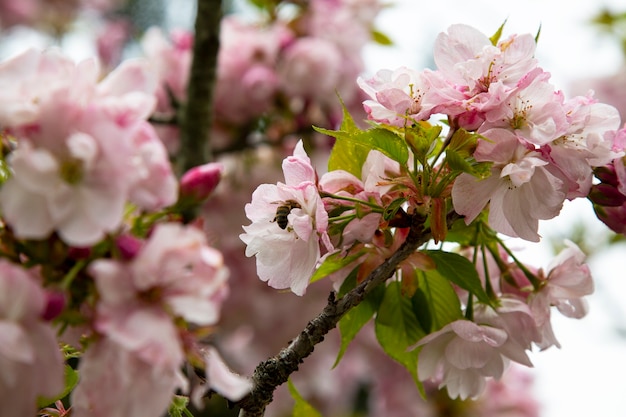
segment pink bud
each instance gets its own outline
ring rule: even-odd
[[[115,243],[117,247],[120,252],[121,257],[125,260],[129,260],[134,258],[137,254],[143,245],[143,241],[131,235],[124,234],[117,237]]]
[[[63,310],[65,306],[65,296],[62,292],[54,291],[48,291],[46,294],[46,304],[41,316],[42,320],[48,321],[52,320],[58,316]]]
[[[181,199],[186,198],[190,198],[199,202],[205,200],[212,193],[219,183],[224,167],[221,163],[210,163],[195,167],[186,172],[181,178],[179,191]]]

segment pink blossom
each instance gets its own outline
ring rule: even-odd
[[[485,305],[479,305],[474,311],[474,321],[482,325],[490,325],[505,330],[508,335],[508,341],[500,348],[505,355],[517,362],[528,366],[532,366],[524,351],[531,349],[532,343],[538,343],[541,339],[541,335],[536,323],[532,312],[529,306],[522,300],[510,295],[504,295],[499,298],[497,308],[494,309]]]
[[[589,267],[584,263],[585,255],[573,242],[566,241],[566,248],[555,257],[544,273],[542,270],[539,276],[542,280],[540,289],[530,296],[528,301],[538,327],[542,334],[542,339],[537,345],[543,350],[553,345],[560,347],[551,327],[550,316],[551,306],[556,306],[559,311],[567,317],[580,319],[586,315],[587,311],[586,300],[582,297],[592,294],[594,287]]]
[[[122,18],[106,20],[99,32],[96,41],[96,47],[100,61],[107,67],[112,68],[116,66],[121,61],[123,49],[130,36],[132,26],[130,21]]]
[[[360,77],[357,81],[359,85],[371,98],[363,103],[368,116],[372,120],[397,126],[404,126],[409,119],[415,121],[428,119],[433,109],[421,104],[428,99],[424,96],[429,94],[430,87],[422,75],[418,72],[405,67],[401,67],[393,71],[389,70],[381,70],[377,72],[376,76],[367,80]]]
[[[538,241],[538,221],[553,218],[559,213],[565,197],[562,181],[550,173],[545,167],[550,163],[542,159],[539,153],[528,149],[510,131],[502,129],[492,129],[481,133],[492,142],[481,140],[474,155],[478,161],[494,161],[490,176],[485,179],[476,178],[469,174],[463,173],[456,180],[452,189],[452,197],[455,210],[464,216],[467,224],[474,220],[486,205],[490,201],[489,224],[498,232],[532,241]]]
[[[158,112],[165,112],[173,110],[169,98],[170,93],[178,100],[186,100],[186,89],[192,57],[193,34],[180,30],[173,30],[168,40],[161,29],[154,27],[147,30],[142,39],[141,44],[144,54],[157,74],[159,81],[156,94],[158,101]]]
[[[248,226],[243,226],[245,233],[239,236],[247,245],[246,256],[256,256],[257,270],[260,279],[267,282],[272,287],[281,289],[290,288],[297,295],[304,294],[310,277],[321,256],[320,243],[328,250],[333,249],[327,234],[328,222],[328,215],[325,210],[317,187],[316,174],[303,148],[302,142],[299,142],[292,156],[283,161],[283,170],[286,183],[270,184],[262,184],[254,191],[251,203],[245,205],[246,216],[253,222]],[[277,221],[277,210],[286,210],[287,220],[285,227],[280,226]]]
[[[29,49],[18,55],[0,64],[0,89],[4,92],[0,97],[0,125],[3,129],[21,126],[29,126],[39,119],[39,109],[48,102],[48,98],[61,90],[66,97],[73,97],[77,100],[83,100],[92,96],[99,73],[99,69],[96,60],[85,60],[78,64],[62,54],[59,49],[52,48],[42,52],[34,49]]]
[[[280,24],[264,27],[257,25],[244,23],[234,16],[228,16],[221,21],[220,39],[221,43],[218,58],[218,80],[216,84],[215,99],[215,111],[220,120],[236,124],[243,123],[262,114],[271,106],[279,84],[275,69],[277,64],[280,49],[289,42],[293,36],[290,30]]]
[[[443,380],[438,387],[446,387],[451,398],[459,397],[463,399],[471,397],[477,397],[484,389],[487,376],[499,379],[502,375],[508,363],[508,352],[503,351],[508,339],[507,332],[501,328],[477,324],[467,320],[459,320],[451,323],[421,339],[414,347],[422,346],[418,359],[418,378],[423,381],[434,377],[443,371]],[[529,363],[525,354],[520,355]]]
[[[208,347],[204,353],[205,365],[205,371],[207,378],[207,383],[192,393],[192,400],[195,403],[200,403],[199,399],[210,389],[216,392],[222,396],[232,401],[238,401],[251,391],[253,387],[252,381],[245,377],[239,375],[230,370],[217,350],[213,347]]]
[[[46,295],[32,273],[3,259],[0,262],[0,369],[0,401],[2,401],[3,413],[15,416],[31,416],[36,412],[36,400],[38,396],[53,397],[61,393],[64,386],[64,370],[63,359],[58,347],[54,332],[51,326],[42,319],[46,311]]]
[[[567,127],[566,112],[563,102],[562,94],[556,92],[553,87],[548,81],[550,75],[537,68],[524,76],[502,99],[502,103],[486,111],[486,122],[482,129],[498,127],[511,129],[521,138],[537,145],[543,145],[551,142],[566,133]]]
[[[208,246],[204,235],[200,230],[174,223],[164,223],[156,226],[146,243],[129,263],[123,264],[110,260],[96,260],[90,267],[100,291],[103,305],[118,306],[129,305],[129,299],[141,299],[142,295],[155,294],[149,300],[160,308],[186,320],[201,325],[215,324],[218,319],[221,303],[225,296],[227,274],[221,254],[216,250]]]
[[[277,71],[280,81],[281,89],[291,96],[326,101],[330,101],[328,97],[333,97],[338,86],[343,64],[342,55],[334,43],[328,40],[314,37],[301,37],[294,41],[284,50],[278,64]]]
[[[103,338],[90,346],[82,357],[79,365],[80,381],[71,394],[72,415],[78,417],[100,417],[153,416],[164,415],[174,394],[177,389],[186,389],[186,381],[177,367],[164,367],[145,361],[134,352],[108,338]]]
[[[537,66],[534,54],[536,44],[531,34],[513,36],[501,41],[494,47],[488,37],[472,27],[461,24],[456,24],[449,27],[447,33],[440,33],[435,42],[434,57],[438,70],[453,84],[464,88],[470,97],[487,90],[492,83],[500,82],[507,86],[513,86],[527,73]]]
[[[145,120],[154,109],[156,80],[149,72],[146,62],[141,60],[129,60],[113,71],[101,83],[96,83],[94,68],[90,61],[76,65],[60,55],[30,52],[6,63],[0,72],[8,71],[15,81],[4,113],[0,115],[5,129],[17,139],[17,149],[6,158],[13,173],[0,190],[0,203],[5,219],[19,238],[43,239],[55,230],[69,245],[85,247],[95,243],[120,226],[125,203],[130,201],[145,209],[161,208],[176,202],[177,185],[164,149]],[[46,89],[43,84],[38,88],[40,75],[43,80],[56,74],[59,78]],[[11,103],[23,103],[25,99],[36,105],[16,108]],[[35,71],[27,68],[17,72],[29,63],[35,63]],[[35,87],[32,91],[25,88],[32,81]]]
[[[565,107],[567,111],[568,123],[567,131],[553,142],[545,146],[544,151],[554,163],[553,172],[567,184],[569,189],[567,198],[586,197],[589,193],[592,183],[592,168],[605,165],[623,155],[619,132],[620,118],[616,109],[611,106],[598,102],[590,96],[585,97],[577,97],[566,102]]]
[[[539,292],[537,296],[547,297],[549,301],[550,305],[556,306],[559,311],[567,317],[576,318],[581,318],[585,316],[587,312],[587,307],[583,297],[592,294],[594,290],[593,280],[588,265],[584,263],[586,256],[572,241],[566,241],[566,248],[557,255],[551,262],[546,271],[546,283]]]
[[[140,122],[134,132],[131,139],[135,154],[130,168],[135,177],[128,192],[128,200],[142,209],[152,211],[161,209],[175,203],[178,196],[178,183],[171,166],[167,151],[149,122]]]

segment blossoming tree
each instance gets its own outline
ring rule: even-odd
[[[371,25],[380,3],[347,1],[294,2],[297,16],[283,17],[278,2],[258,2],[271,21],[261,29],[225,17],[219,32],[219,8],[207,1],[198,1],[195,35],[176,31],[168,39],[154,28],[143,39],[144,58],[125,60],[103,78],[96,59],[75,63],[57,50],[28,50],[0,64],[0,133],[2,138],[0,260],[0,393],[7,415],[64,415],[81,416],[191,415],[189,400],[198,409],[212,392],[224,397],[245,416],[263,416],[278,386],[284,385],[335,326],[341,332],[334,365],[350,360],[349,345],[360,342],[368,325],[387,359],[402,365],[424,397],[435,387],[463,400],[493,391],[511,363],[532,366],[527,352],[560,345],[549,321],[554,309],[570,318],[581,318],[588,312],[584,297],[594,292],[584,253],[572,242],[547,266],[526,265],[508,245],[508,236],[539,242],[538,223],[558,216],[565,200],[591,197],[601,220],[623,234],[624,223],[614,208],[625,204],[624,131],[616,108],[597,102],[592,95],[566,98],[535,59],[536,35],[502,35],[503,26],[491,37],[468,25],[455,24],[435,39],[435,70],[383,69],[370,78],[359,77],[363,67],[358,54],[367,38],[385,39]],[[322,309],[278,354],[260,362],[249,378],[230,372],[213,340],[228,302],[238,265],[229,263],[227,244],[219,251],[208,237],[228,208],[216,211],[211,201],[221,177],[231,175],[229,153],[251,147],[288,145],[294,133],[304,136],[282,162],[282,180],[257,186],[244,210],[248,221],[239,236],[261,282],[304,298],[326,281],[332,285]],[[317,415],[290,382],[297,413]],[[312,153],[330,147],[327,170],[313,164]],[[361,101],[367,123],[355,118]],[[256,294],[240,291],[252,305]],[[353,29],[337,37],[337,27]]]

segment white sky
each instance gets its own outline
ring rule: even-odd
[[[503,35],[513,33],[535,33],[541,24],[541,33],[537,53],[540,66],[552,74],[551,81],[568,96],[569,85],[579,78],[612,74],[623,63],[618,43],[599,33],[586,22],[606,5],[620,11],[626,11],[626,2],[615,0],[520,0],[516,1],[462,0],[395,0],[396,5],[383,12],[378,22],[378,27],[395,41],[396,46],[391,48],[373,47],[367,49],[366,61],[371,74],[382,68],[392,69],[404,65],[417,69],[432,65],[431,51],[436,35],[454,23],[470,24],[490,36],[508,18]],[[626,304],[622,301],[626,294],[626,277],[624,273],[624,258],[626,254],[626,245],[615,247],[609,252],[590,260],[592,272],[596,280],[596,293],[589,298],[590,314],[581,321],[564,318],[555,311],[553,315],[553,327],[563,349],[553,348],[531,355],[535,365],[536,393],[543,405],[542,417],[570,417],[587,416],[624,417],[626,413]],[[566,205],[561,218],[543,223],[540,230],[543,236],[568,235],[573,221],[580,220],[589,225],[592,231],[604,230],[603,225],[595,218],[590,206],[585,200]],[[529,246],[522,258],[534,265],[546,267],[550,259],[550,248],[545,244]]]

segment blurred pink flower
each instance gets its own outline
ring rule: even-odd
[[[116,417],[139,416],[159,416],[165,413],[176,390],[180,389],[185,390],[187,383],[177,367],[163,366],[145,361],[136,354],[109,338],[103,338],[90,346],[82,357],[79,365],[80,381],[71,394],[72,416],[79,417]]]
[[[201,404],[199,398],[205,394],[209,389],[214,391],[231,401],[238,401],[251,391],[253,384],[250,379],[239,375],[231,371],[226,364],[216,348],[210,346],[204,353],[205,365],[206,363],[205,371],[207,378],[207,383],[192,393],[192,401],[195,400],[195,403]]]
[[[3,259],[0,259],[0,370],[0,400],[2,404],[2,413],[13,416],[33,416],[36,412],[36,401],[39,396],[50,397],[60,394],[64,387],[64,368],[63,359],[58,347],[54,331],[50,325],[42,318],[45,313],[47,297],[32,273]]]
[[[17,140],[17,148],[7,158],[13,174],[0,189],[0,203],[5,219],[19,238],[43,239],[55,230],[65,242],[75,246],[90,246],[121,225],[125,202],[130,201],[145,209],[153,210],[175,203],[177,196],[177,183],[163,147],[145,120],[154,110],[156,79],[144,60],[127,60],[98,84],[94,65],[90,60],[76,65],[61,55],[29,51],[0,66],[0,80],[5,73],[15,84],[9,87],[6,104],[0,111],[0,122],[5,130]],[[57,77],[46,86],[41,81],[53,76]],[[33,104],[29,106],[20,105],[26,101]],[[31,80],[35,88],[29,88]]]

